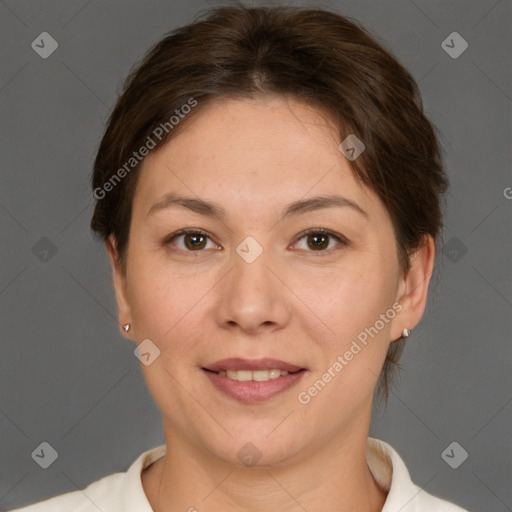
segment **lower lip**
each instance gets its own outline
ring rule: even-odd
[[[237,400],[249,403],[255,403],[267,400],[295,385],[307,371],[303,370],[296,372],[281,376],[275,379],[271,379],[267,381],[238,381],[205,369],[203,371],[217,389]]]

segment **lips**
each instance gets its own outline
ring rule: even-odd
[[[224,395],[241,402],[248,404],[258,404],[274,398],[295,386],[297,386],[299,382],[308,372],[304,369],[293,372],[282,371],[280,376],[275,376],[267,380],[240,380],[231,378],[226,372],[221,370],[217,373],[211,370],[207,370],[203,368],[204,376],[208,379],[215,389]],[[243,370],[236,373],[251,373]],[[259,371],[255,370],[252,377]],[[277,360],[271,360],[273,365]],[[233,370],[227,370],[228,374]]]
[[[277,369],[291,373],[293,373],[305,369],[305,368],[277,359],[269,358],[253,359],[253,360],[241,358],[225,358],[203,367],[205,369],[217,373],[221,371],[234,370],[246,370],[253,371],[269,369]]]

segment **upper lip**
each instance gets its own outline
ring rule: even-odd
[[[236,358],[226,358],[203,367],[203,368],[216,372],[230,370],[247,370],[254,371],[268,369],[277,369],[290,372],[298,371],[304,368],[287,362],[271,358],[252,359]]]

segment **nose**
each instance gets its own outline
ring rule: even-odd
[[[217,310],[217,320],[222,329],[239,330],[247,334],[255,334],[274,331],[282,328],[289,322],[290,316],[292,295],[285,285],[286,279],[271,261],[264,251],[252,264],[245,261],[235,253],[233,258],[234,266],[222,282],[222,287],[219,291],[219,306]]]

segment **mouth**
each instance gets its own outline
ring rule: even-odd
[[[239,358],[231,358],[218,361],[202,368],[206,375],[218,390],[240,401],[253,403],[266,400],[286,390],[298,382],[308,369],[279,360],[266,358],[257,360],[251,360]]]
[[[255,360],[251,360],[242,358],[230,358],[217,361],[207,366],[203,367],[203,370],[210,371],[229,378],[240,381],[266,381],[284,376],[289,374],[307,370],[308,369],[281,360],[269,358],[263,358]]]
[[[225,376],[230,379],[242,382],[254,381],[259,382],[264,382],[291,374],[295,374],[306,371],[304,368],[293,372],[289,372],[285,370],[281,370],[276,368],[252,371],[250,370],[225,370],[215,371],[205,368],[201,368],[204,370],[221,376]]]

